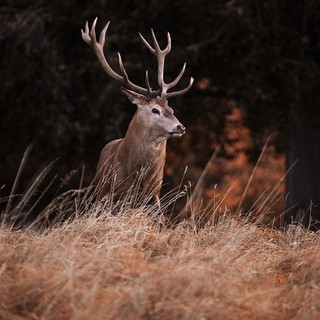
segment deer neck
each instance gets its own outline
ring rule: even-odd
[[[127,132],[125,136],[122,140],[119,149],[119,156],[125,158],[127,162],[126,165],[128,172],[129,172],[141,169],[143,167],[151,167],[155,165],[155,163],[159,162],[159,158],[164,160],[166,151],[166,139],[161,139],[153,136],[149,129],[144,126],[134,117],[131,122],[128,128]],[[165,163],[161,160],[162,165]]]
[[[144,122],[136,113],[129,125],[126,135],[124,139],[125,143],[136,146],[140,146],[138,149],[142,148],[140,147],[155,149],[161,149],[166,147],[166,138],[162,136],[157,135],[152,127],[148,127]]]

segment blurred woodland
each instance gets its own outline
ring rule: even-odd
[[[113,66],[117,66],[117,51],[121,52],[128,73],[133,82],[143,84],[146,68],[150,71],[151,82],[156,74],[154,58],[142,44],[138,32],[150,40],[150,28],[154,29],[161,45],[165,44],[167,31],[171,33],[173,47],[166,63],[166,75],[168,80],[176,75],[186,60],[187,66],[184,86],[192,75],[196,79],[193,87],[187,94],[168,101],[188,131],[181,139],[171,139],[168,144],[166,172],[163,193],[189,181],[194,185],[205,170],[206,175],[201,181],[202,194],[206,202],[219,195],[230,209],[246,212],[259,210],[267,216],[284,212],[287,223],[294,219],[307,226],[315,220],[320,218],[320,39],[320,2],[316,0],[289,1],[235,0],[197,1],[185,0],[117,1],[109,0],[79,1],[9,0],[0,2],[0,74],[1,84],[0,107],[0,198],[9,195],[22,157],[27,147],[32,144],[32,151],[24,168],[18,192],[22,192],[43,167],[58,158],[47,180],[55,179],[54,188],[66,183],[71,186],[88,185],[92,179],[101,149],[109,141],[123,136],[135,109],[121,93],[119,86],[104,73],[90,47],[83,42],[79,30],[98,16],[98,33],[107,21],[111,21],[105,51]]]

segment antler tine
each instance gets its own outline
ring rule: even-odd
[[[96,35],[95,31],[97,20],[98,18],[96,17],[92,25],[92,27],[90,31],[90,37],[95,43],[96,41]]]
[[[167,93],[167,91],[177,85],[181,79],[185,71],[186,64],[183,65],[182,69],[176,78],[171,82],[167,84],[165,83],[164,78],[165,56],[170,52],[171,48],[171,37],[169,31],[167,34],[167,45],[165,49],[161,50],[153,29],[151,29],[151,33],[154,47],[152,47],[146,39],[139,33],[141,39],[151,53],[155,55],[158,61],[158,83],[160,88],[159,92],[162,98],[167,98],[183,94],[188,91],[191,87],[193,83],[193,78],[191,78],[189,84],[185,89],[175,92]]]
[[[164,81],[164,75],[165,59],[166,55],[170,52],[171,48],[171,39],[169,31],[167,34],[167,38],[168,40],[166,48],[163,50],[161,50],[159,44],[157,40],[154,32],[151,28],[152,37],[155,48],[156,54],[158,61],[158,82],[161,92],[161,97],[166,91],[166,85]]]
[[[157,40],[154,32],[152,28],[151,30],[153,41],[155,48],[152,47],[147,40],[143,37],[141,33],[139,33],[139,35],[144,44],[145,44],[151,53],[156,54],[157,50],[159,52],[165,52],[166,54],[170,52],[171,48],[171,39],[169,31],[167,34],[168,43],[167,46],[164,50],[161,50]]]
[[[139,35],[141,39],[146,46],[152,54],[155,54],[156,51],[155,50],[142,35],[140,32]]]
[[[176,78],[171,82],[167,84],[166,83],[165,92],[163,92],[162,97],[167,98],[179,95],[181,95],[187,92],[191,87],[194,81],[195,80],[191,77],[188,85],[185,89],[175,92],[167,93],[167,91],[177,85],[178,83],[181,79],[185,71],[186,65],[186,63],[185,62],[180,72]]]
[[[123,64],[122,58],[120,53],[118,51],[118,60],[120,69],[124,78],[127,83],[129,82],[128,74],[127,73]]]
[[[163,50],[161,50],[153,29],[151,29],[151,33],[154,47],[152,47],[144,37],[139,33],[141,39],[151,53],[155,55],[158,61],[158,80],[159,88],[160,88],[159,92],[161,96],[165,89],[166,85],[164,81],[164,73],[165,59],[166,55],[170,52],[171,48],[171,38],[169,33],[167,33],[167,37],[168,41],[166,48]]]
[[[110,24],[110,22],[109,20],[103,29],[100,34],[99,40],[99,44],[103,47],[104,47],[105,41],[106,33]]]
[[[152,91],[149,80],[148,70],[146,70],[146,77],[145,75],[146,80],[146,84],[149,94],[150,97]]]
[[[192,78],[191,76],[189,83],[187,87],[181,90],[174,92],[166,93],[160,96],[162,96],[162,97],[167,99],[172,97],[184,94],[192,87],[194,80],[193,76]]]
[[[87,20],[85,26],[85,30],[84,32],[81,28],[81,32],[82,38],[86,43],[90,45],[89,27],[88,22]]]
[[[113,70],[107,61],[104,54],[103,50],[105,42],[106,37],[106,33],[110,23],[110,20],[104,27],[100,34],[99,41],[97,42],[95,29],[97,21],[97,17],[93,23],[90,30],[88,22],[86,22],[85,27],[85,31],[81,30],[82,39],[88,44],[92,47],[101,65],[104,70],[109,76],[123,85],[123,86],[136,92],[142,94],[146,96],[157,95],[159,91],[150,91],[149,88],[144,88],[137,85],[133,83],[129,80],[128,76],[123,64],[122,59],[120,54],[118,54],[120,68],[122,75],[120,75]]]
[[[172,88],[177,85],[177,84],[181,79],[185,71],[186,65],[186,64],[185,62],[180,72],[176,78],[171,82],[166,85],[167,90],[170,90],[168,89]]]
[[[151,29],[151,31],[154,47],[156,52],[162,53],[166,55],[167,54],[170,52],[171,48],[171,39],[170,34],[168,31],[167,36],[167,45],[165,49],[163,50],[161,50],[158,42],[153,29]]]

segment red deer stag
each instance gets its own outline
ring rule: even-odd
[[[152,190],[152,198],[160,206],[160,191],[162,183],[166,152],[166,140],[172,137],[179,137],[185,133],[185,128],[174,115],[173,109],[168,106],[167,99],[187,92],[193,84],[193,77],[185,89],[173,92],[169,92],[180,80],[184,74],[186,63],[178,75],[171,83],[165,83],[164,76],[165,57],[171,51],[171,40],[169,32],[167,36],[167,45],[165,49],[161,50],[153,30],[151,30],[154,48],[149,44],[141,34],[139,34],[143,42],[152,54],[156,56],[158,64],[158,81],[159,89],[153,90],[150,85],[147,70],[146,74],[146,88],[142,87],[131,82],[125,69],[120,54],[118,54],[120,73],[115,72],[110,66],[106,59],[103,51],[109,22],[104,27],[97,42],[95,30],[97,19],[96,17],[90,30],[87,21],[85,27],[85,31],[81,30],[83,40],[92,47],[102,67],[107,74],[122,85],[122,91],[137,108],[136,112],[130,123],[124,138],[111,141],[102,149],[96,173],[92,184],[99,187],[99,199],[109,193],[115,178],[119,185],[117,192],[122,193],[128,191],[136,178],[136,174],[144,170],[142,187]]]

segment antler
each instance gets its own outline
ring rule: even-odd
[[[168,93],[167,91],[177,85],[184,73],[186,65],[184,62],[182,69],[176,78],[172,82],[168,83],[164,83],[164,73],[165,59],[166,55],[170,52],[171,48],[171,39],[169,31],[167,34],[167,45],[165,49],[161,50],[153,29],[151,29],[152,38],[153,40],[154,48],[150,45],[144,37],[139,33],[140,37],[151,53],[155,55],[158,61],[158,82],[160,89],[160,96],[167,99],[168,98],[186,93],[191,87],[194,80],[191,76],[188,86],[184,89],[179,91],[173,92]]]
[[[88,22],[86,22],[85,31],[81,30],[82,38],[86,43],[92,47],[101,65],[106,73],[115,80],[121,83],[123,86],[136,92],[144,95],[149,98],[159,95],[163,98],[167,98],[183,94],[191,88],[194,79],[191,77],[189,84],[185,89],[179,91],[167,93],[167,91],[175,86],[179,82],[183,75],[185,70],[186,64],[184,64],[181,71],[175,80],[167,84],[164,81],[164,72],[165,56],[171,51],[171,40],[169,32],[168,34],[168,42],[167,47],[163,50],[161,50],[153,31],[151,29],[154,46],[154,48],[147,42],[141,34],[139,34],[142,40],[149,50],[157,57],[158,63],[158,78],[159,90],[152,90],[149,82],[148,71],[146,71],[146,88],[144,88],[131,82],[125,69],[120,53],[118,53],[118,58],[121,75],[115,72],[110,66],[105,57],[103,50],[106,37],[106,33],[110,23],[110,20],[104,27],[100,34],[99,41],[97,42],[95,30],[97,19],[97,17],[92,24],[91,31],[89,28]]]
[[[110,20],[104,27],[100,34],[99,41],[97,42],[95,29],[97,21],[97,17],[92,24],[91,31],[89,28],[88,22],[86,22],[85,31],[81,30],[82,39],[89,45],[91,46],[97,57],[101,65],[104,70],[110,77],[119,82],[125,87],[143,95],[150,97],[158,95],[161,92],[158,90],[155,91],[151,89],[148,78],[148,74],[146,72],[146,80],[147,88],[144,88],[135,84],[130,81],[127,73],[123,64],[122,59],[120,53],[118,53],[118,57],[119,65],[121,72],[121,76],[113,70],[107,61],[104,54],[103,50],[105,42],[106,37],[106,33],[110,23]]]

